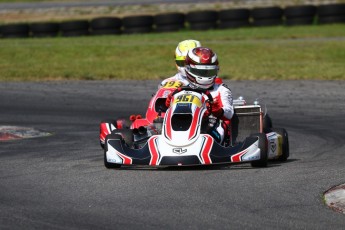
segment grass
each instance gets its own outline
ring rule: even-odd
[[[0,81],[9,81],[78,80],[123,79],[159,79],[173,75],[176,71],[173,60],[174,50],[177,44],[181,40],[193,38],[201,41],[203,45],[212,48],[218,55],[221,69],[220,76],[226,79],[244,80],[257,79],[312,79],[345,80],[345,25],[337,25],[285,27],[248,28],[224,30],[202,31],[184,31],[173,33],[131,35],[63,38],[64,37],[52,38],[0,39]]]

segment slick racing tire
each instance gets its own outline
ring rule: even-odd
[[[289,156],[289,144],[288,135],[287,131],[283,128],[272,128],[272,131],[277,133],[282,136],[282,155],[278,158],[276,159],[279,161],[287,161],[287,160]]]
[[[266,134],[262,133],[257,133],[259,134],[255,134],[251,135],[259,138],[259,143],[258,147],[260,148],[260,159],[255,161],[252,161],[251,164],[252,167],[267,167],[268,155],[268,147]]]
[[[121,166],[120,164],[112,163],[108,162],[107,160],[107,156],[106,154],[108,150],[107,147],[107,145],[105,145],[104,152],[104,166],[109,169],[120,168]],[[117,134],[111,134],[107,136],[106,141],[107,143],[107,139],[110,138],[118,138],[122,139],[121,135]]]

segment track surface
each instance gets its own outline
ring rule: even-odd
[[[270,163],[268,168],[254,169],[248,164],[218,167],[153,169],[147,168],[123,168],[119,170],[106,170],[103,165],[103,153],[98,143],[99,121],[104,118],[123,116],[144,111],[151,95],[156,89],[158,81],[127,82],[122,81],[28,83],[0,83],[0,125],[12,125],[30,127],[54,133],[51,137],[27,139],[18,141],[0,142],[0,229],[159,229],[345,229],[345,215],[331,211],[323,202],[323,193],[331,187],[345,182],[345,82],[309,81],[259,81],[227,82],[235,96],[243,95],[250,101],[258,97],[267,104],[274,126],[284,127],[289,131],[291,157],[287,163]]]

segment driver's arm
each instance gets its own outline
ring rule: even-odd
[[[223,83],[219,88],[222,105],[222,108],[224,112],[223,116],[227,118],[227,119],[231,119],[234,113],[233,102],[232,94],[231,90],[225,85]]]

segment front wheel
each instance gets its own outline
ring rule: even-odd
[[[251,164],[252,167],[267,167],[268,155],[268,147],[266,134],[262,133],[257,133],[259,134],[254,134],[250,136],[255,136],[259,138],[259,141],[258,146],[260,150],[260,159],[255,161],[252,161]]]

